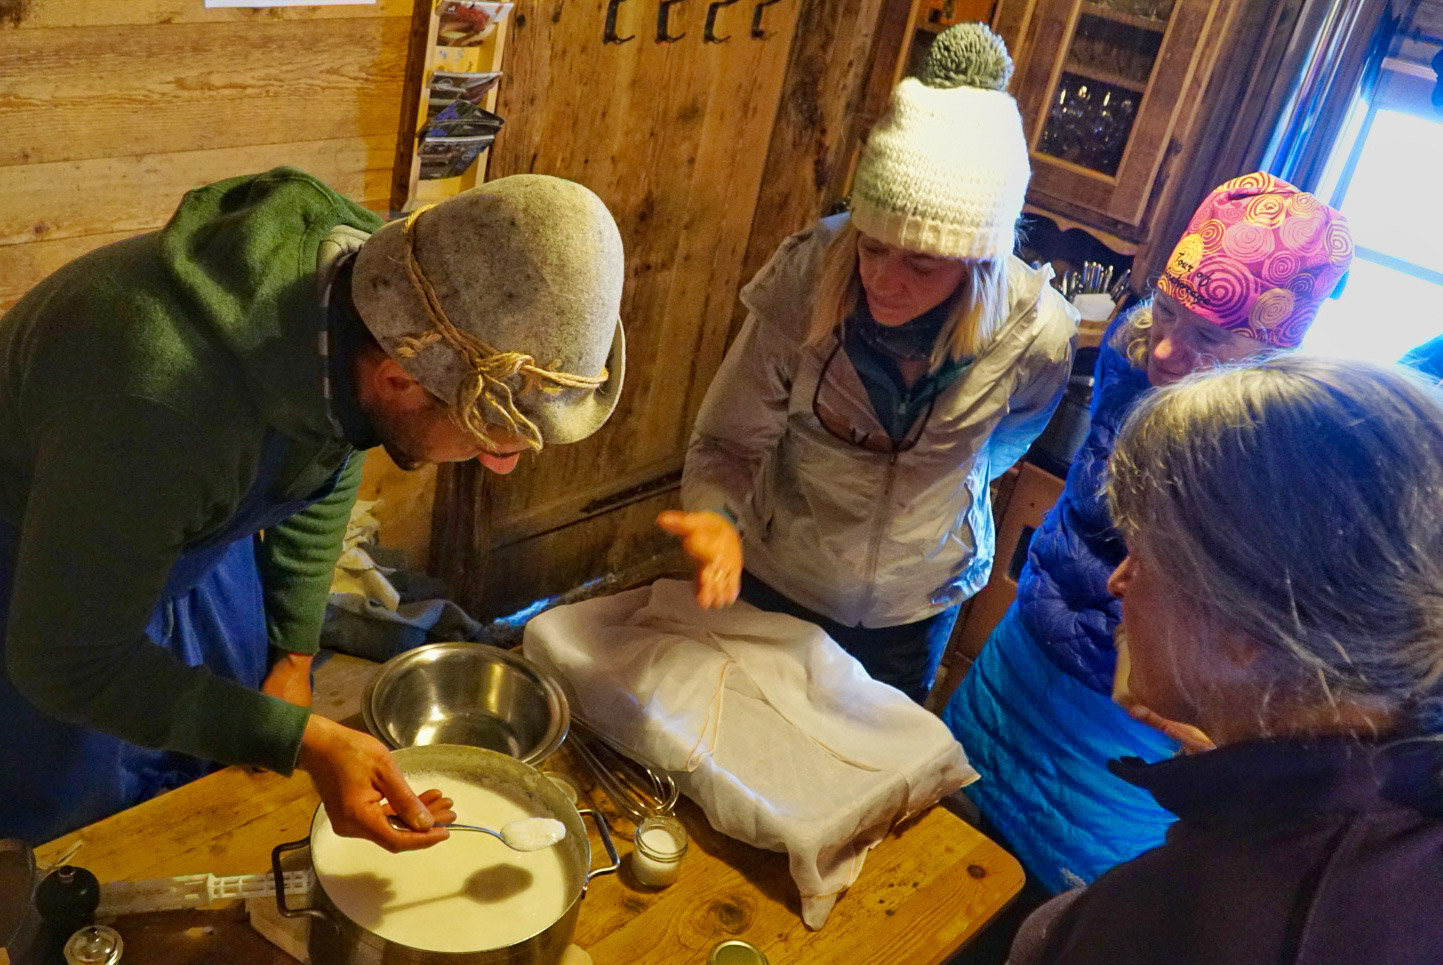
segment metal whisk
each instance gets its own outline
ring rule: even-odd
[[[590,771],[598,784],[620,809],[636,823],[650,814],[671,814],[678,798],[678,790],[674,780],[663,770],[637,757],[619,746],[591,725],[581,720],[573,713],[567,745]]]

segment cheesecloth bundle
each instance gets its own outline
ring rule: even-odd
[[[807,927],[820,929],[840,893],[856,879],[868,851],[898,822],[979,777],[943,723],[892,687],[872,680],[860,665],[817,626],[787,615],[762,611],[743,602],[716,611],[699,608],[690,583],[664,579],[648,587],[555,608],[531,620],[525,629],[523,653],[563,681],[576,713],[620,745],[673,775],[680,790],[699,805],[716,830],[760,848],[786,852]]]

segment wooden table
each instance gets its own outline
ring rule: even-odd
[[[807,931],[799,918],[799,900],[783,855],[755,849],[713,831],[699,810],[684,800],[677,813],[693,837],[678,882],[654,892],[635,885],[626,872],[595,877],[582,905],[574,939],[599,965],[678,965],[704,962],[709,948],[722,939],[739,936],[763,948],[772,965],[841,962],[851,965],[943,962],[1009,903],[1022,887],[1023,873],[1016,860],[949,811],[934,807],[892,833],[870,853],[858,881],[841,897],[821,931]],[[37,848],[37,861],[45,866],[77,841],[84,842],[70,861],[95,873],[101,882],[203,873],[225,876],[267,872],[273,846],[305,837],[318,801],[310,778],[228,768]],[[125,965],[285,965],[294,961],[251,930],[238,903],[212,910],[129,916],[114,923],[126,941]],[[572,772],[591,801],[614,818],[610,822],[623,858],[630,852],[632,827],[569,765],[564,750],[546,766]],[[317,708],[335,710],[339,702],[318,683]],[[597,864],[605,859],[592,832]]]

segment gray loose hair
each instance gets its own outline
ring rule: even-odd
[[[1199,373],[1151,395],[1127,420],[1112,458],[1107,493],[1113,517],[1131,547],[1144,553],[1200,618],[1202,646],[1210,626],[1237,630],[1260,646],[1263,658],[1255,663],[1263,721],[1271,698],[1303,705],[1363,702],[1396,716],[1407,731],[1443,733],[1443,394],[1398,368],[1291,355],[1248,366]]]

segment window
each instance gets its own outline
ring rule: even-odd
[[[1413,19],[1402,24],[1382,62],[1375,86],[1355,97],[1348,120],[1332,148],[1316,194],[1347,215],[1355,243],[1355,259],[1340,297],[1325,302],[1302,347],[1306,350],[1389,363],[1443,332],[1443,177],[1443,107],[1433,105],[1435,87],[1439,82],[1432,63],[1443,44],[1443,4],[1419,3],[1412,8]],[[1435,17],[1440,23],[1421,23]]]

